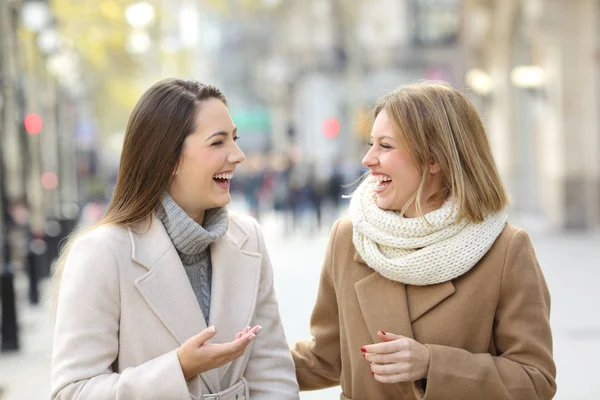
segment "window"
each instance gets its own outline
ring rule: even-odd
[[[415,46],[441,46],[454,44],[457,40],[460,26],[460,5],[458,0],[411,0],[411,4],[413,19],[413,24],[412,41]]]

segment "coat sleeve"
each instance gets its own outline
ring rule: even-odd
[[[128,368],[120,373],[115,373],[112,367],[118,357],[119,348],[120,292],[118,265],[114,254],[101,237],[92,231],[76,241],[68,256],[60,286],[58,297],[51,374],[51,399],[62,400],[84,399],[89,400],[181,399],[189,400],[191,397],[181,369],[176,349],[136,367]]]
[[[549,320],[550,310],[550,295],[529,238],[525,231],[519,229],[513,235],[509,243],[502,277],[499,302],[497,307],[493,334],[498,356],[487,354],[474,354],[462,349],[437,345],[427,345],[430,350],[430,365],[428,373],[425,394],[417,397],[424,400],[466,398],[496,400],[545,400],[553,398],[556,391],[556,370],[552,354],[552,338]]]
[[[258,241],[259,251],[262,256],[262,264],[255,318],[254,323],[264,329],[253,339],[250,357],[243,376],[247,381],[251,399],[262,400],[270,399],[293,400],[299,400],[299,390],[294,371],[294,366],[285,335],[280,316],[273,281],[273,272],[271,262],[265,246],[263,235],[258,224],[254,221]]]
[[[315,390],[340,385],[341,367],[340,334],[338,306],[332,274],[333,258],[336,234],[339,224],[339,219],[333,226],[326,252],[326,256],[322,270],[317,298],[311,318],[311,331],[312,339],[296,343],[292,349],[292,354],[296,367],[296,373],[301,390]]]

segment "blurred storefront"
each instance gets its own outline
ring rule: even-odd
[[[515,212],[540,224],[540,228],[552,230],[590,230],[600,226],[600,0],[577,0],[566,2],[559,0],[470,0],[465,2],[465,40],[470,55],[467,79],[487,120],[491,140],[501,172],[507,184]]]

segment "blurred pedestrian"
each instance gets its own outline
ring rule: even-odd
[[[556,390],[551,331],[549,322],[550,295],[527,233],[507,223],[505,211],[507,200],[480,118],[467,98],[446,84],[423,83],[401,87],[385,96],[374,110],[375,120],[371,135],[371,147],[362,161],[371,176],[359,185],[350,202],[350,217],[339,220],[333,227],[311,322],[312,340],[297,343],[292,350],[301,390],[311,390],[341,384],[341,399],[470,399],[505,400],[552,399]]]
[[[52,399],[189,399],[193,398],[250,399],[299,399],[298,390],[273,288],[273,274],[259,225],[249,217],[229,215],[226,206],[230,201],[229,185],[235,170],[245,156],[236,144],[237,134],[229,113],[225,97],[218,89],[194,81],[167,79],[156,84],[143,95],[131,115],[125,137],[116,189],[103,219],[97,227],[71,241],[58,262],[56,277],[60,280],[52,363]]]
[[[264,168],[263,156],[259,153],[251,154],[247,161],[246,170],[244,176],[243,188],[244,196],[247,205],[251,216],[257,220],[260,220],[261,200],[261,191],[263,186],[264,174]]]

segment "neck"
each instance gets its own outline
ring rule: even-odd
[[[420,217],[426,214],[436,210],[440,208],[444,204],[444,199],[431,199],[427,200],[422,200],[421,205],[421,213],[417,212],[416,204],[414,201],[404,214],[405,217],[410,218]]]
[[[203,225],[206,210],[202,209],[199,209],[188,204],[182,199],[178,198],[178,196],[174,193],[168,193],[178,206],[193,220],[200,225]]]
[[[441,208],[446,199],[439,195],[442,191],[442,185],[440,179],[437,177],[430,177],[430,181],[429,185],[425,187],[421,197],[421,213],[417,213],[416,201],[410,205],[404,214],[405,217],[410,218],[419,217]]]

